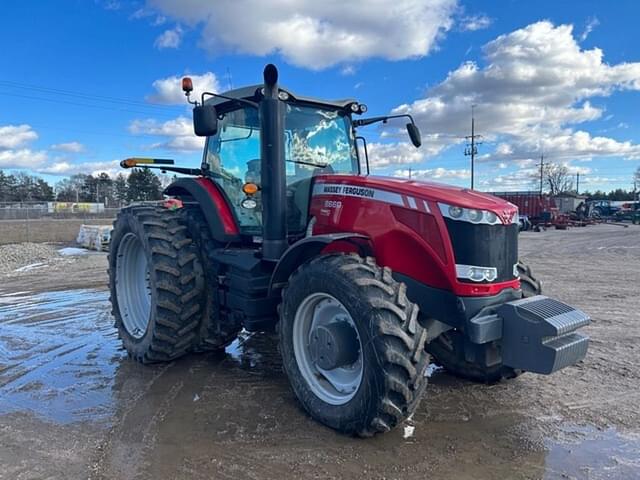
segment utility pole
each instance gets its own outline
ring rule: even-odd
[[[474,189],[474,168],[475,156],[478,154],[477,145],[482,144],[482,135],[475,135],[475,127],[474,110],[476,106],[474,103],[471,107],[472,112],[471,125],[471,135],[464,138],[467,140],[467,146],[465,147],[464,156],[471,156],[471,189]]]
[[[412,169],[413,168],[409,167],[408,176],[409,179],[413,178],[412,177]]]
[[[541,196],[543,192],[543,182],[544,156],[545,155],[541,154],[540,169],[540,183],[539,192]]]
[[[580,174],[579,172],[576,172],[576,194],[579,194],[579,190]]]

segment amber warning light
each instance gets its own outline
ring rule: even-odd
[[[185,93],[187,95],[191,92],[193,91],[193,87],[192,80],[190,77],[184,77],[182,80],[182,89]]]
[[[260,189],[258,185],[254,184],[255,183],[247,182],[249,183],[245,183],[242,187],[243,192],[247,195],[253,195],[257,193],[259,189]]]

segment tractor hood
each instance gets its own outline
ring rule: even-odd
[[[384,190],[404,195],[419,197],[425,200],[437,202],[468,208],[489,210],[501,216],[515,211],[517,207],[503,199],[484,193],[472,190],[434,182],[410,180],[395,177],[338,175],[318,175],[315,182],[348,184]]]

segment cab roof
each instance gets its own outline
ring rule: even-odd
[[[329,100],[313,97],[298,95],[285,88],[280,87],[279,91],[284,91],[297,101],[301,102],[327,106],[339,109],[344,109],[353,103],[357,103],[356,99],[351,98],[335,100]],[[259,85],[247,86],[221,93],[221,95],[235,99],[257,100],[263,85]],[[227,98],[209,97],[204,103],[208,105],[218,106],[230,102]]]

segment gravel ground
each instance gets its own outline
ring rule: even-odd
[[[141,367],[128,359],[115,333],[106,290],[106,255],[77,256],[61,270],[48,268],[0,276],[0,479],[50,478],[217,479],[305,478],[474,479],[640,479],[640,324],[640,227],[597,226],[521,235],[521,253],[543,283],[545,293],[584,310],[593,317],[593,323],[583,330],[593,339],[586,360],[550,376],[525,375],[491,387],[461,381],[440,370],[433,374],[425,399],[410,423],[387,434],[364,440],[341,436],[311,420],[300,408],[282,372],[275,339],[266,335],[246,336],[233,344],[223,356],[195,355],[167,364]]]
[[[56,247],[48,244],[27,243],[18,244],[0,245],[0,274],[6,274],[12,272],[16,269],[25,267],[36,264],[43,264],[56,261],[62,258],[58,255]]]
[[[83,287],[104,287],[105,283],[106,263],[106,253],[87,251],[85,255],[64,255],[59,252],[65,245],[57,244],[20,243],[16,244],[0,245],[0,286],[9,285],[13,287],[23,284],[27,290],[36,291],[43,289],[54,290]]]

